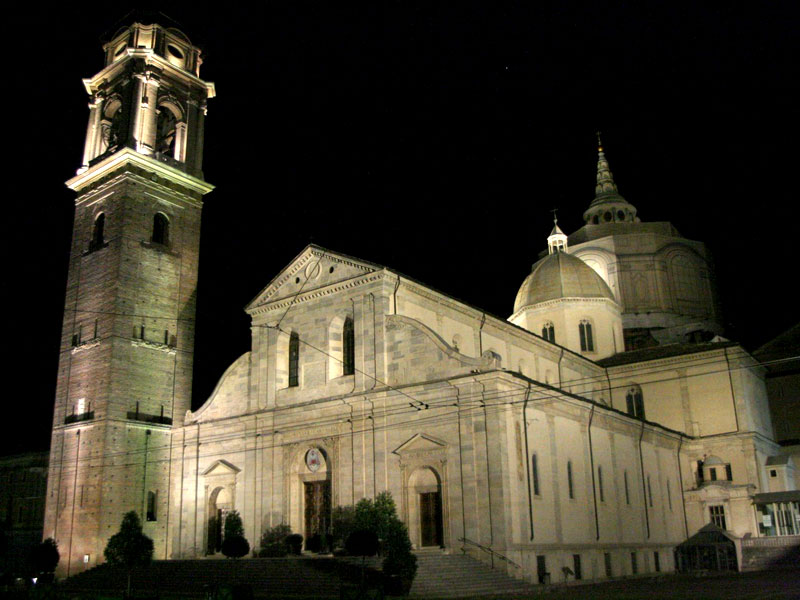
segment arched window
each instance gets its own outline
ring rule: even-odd
[[[157,520],[156,505],[156,500],[157,496],[154,491],[148,491],[147,496],[147,500],[146,521],[152,522]]]
[[[299,336],[297,332],[292,332],[290,336],[288,352],[288,383],[289,387],[294,387],[298,386],[299,345]]]
[[[177,128],[178,118],[169,106],[162,104],[158,109],[156,145],[156,152],[174,159],[177,134]]]
[[[343,331],[343,375],[352,375],[355,371],[355,355],[354,328],[353,321],[349,316],[344,320]]]
[[[165,246],[169,245],[169,220],[165,214],[159,212],[154,215],[153,224],[152,237],[151,241],[156,244],[160,244]]]
[[[570,499],[574,499],[574,488],[573,481],[572,466],[571,461],[568,461],[567,466],[568,493]]]
[[[121,100],[117,97],[113,97],[106,100],[103,110],[103,117],[101,123],[99,155],[109,151],[114,151],[121,142],[122,134],[122,119],[123,113]]]
[[[651,507],[653,507],[653,497],[651,485],[650,475],[647,475],[647,486],[649,505]]]
[[[90,242],[89,249],[90,252],[100,249],[104,246],[104,231],[105,217],[104,213],[99,213],[95,219],[94,224],[92,238]]]
[[[626,395],[627,411],[629,415],[639,419],[645,420],[645,414],[642,391],[639,385],[633,385],[628,391]]]
[[[592,326],[590,322],[584,319],[580,322],[579,327],[580,343],[581,351],[593,352],[594,348]]]
[[[551,342],[555,343],[555,339],[554,326],[552,322],[546,322],[542,328],[542,337],[547,340]]]

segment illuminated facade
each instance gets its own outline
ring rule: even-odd
[[[485,558],[483,547],[505,556],[511,574],[533,581],[558,580],[564,566],[588,580],[673,569],[672,549],[707,522],[720,518],[734,535],[760,535],[752,495],[766,489],[767,463],[783,460],[774,442],[761,369],[735,342],[668,344],[625,352],[628,323],[638,323],[619,281],[600,268],[556,226],[548,241],[549,250],[523,282],[510,319],[497,318],[382,266],[311,245],[287,265],[245,309],[251,318],[252,347],[226,370],[208,401],[190,412],[194,306],[201,199],[210,189],[201,172],[203,114],[214,87],[198,78],[199,52],[179,31],[135,23],[106,44],[107,67],[85,84],[92,100],[84,164],[68,185],[78,193],[54,423],[44,535],[59,540],[65,574],[96,564],[126,510],[138,510],[160,558],[184,558],[217,553],[221,539],[221,520],[233,508],[241,514],[247,539],[255,546],[265,529],[284,522],[311,541],[330,527],[331,509],[388,490],[396,500],[415,547],[440,547]],[[639,224],[625,202],[613,196],[600,152],[598,197],[630,226]],[[782,480],[786,489],[797,489],[793,471]],[[702,305],[713,310],[713,294]],[[681,282],[690,271],[676,271]]]

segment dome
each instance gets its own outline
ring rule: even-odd
[[[554,252],[533,265],[532,272],[524,281],[516,297],[514,308],[515,313],[525,307],[556,299],[567,298],[605,298],[616,302],[612,291],[600,275],[579,258],[563,252]]]

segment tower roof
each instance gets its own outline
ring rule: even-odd
[[[595,193],[595,197],[590,206],[584,214],[584,219],[587,223],[596,224],[614,222],[637,222],[636,208],[631,204],[620,194],[614,179],[598,132],[598,152],[597,175]]]

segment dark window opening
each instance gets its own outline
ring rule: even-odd
[[[573,554],[573,566],[574,576],[575,580],[582,580],[581,560],[581,556],[578,554]]]
[[[147,498],[147,503],[146,520],[149,522],[153,522],[157,520],[156,515],[156,493],[152,491],[148,491]]]
[[[630,504],[629,488],[627,471],[625,471],[624,474],[624,487],[626,504]]]
[[[658,551],[654,551],[654,569],[657,573],[661,571],[660,564],[660,558],[659,553]]]
[[[726,477],[728,481],[732,481],[733,480],[732,475],[732,471],[731,466],[732,465],[728,464],[725,467],[726,473]]]
[[[292,332],[290,336],[289,345],[288,363],[289,379],[288,383],[289,387],[294,387],[298,386],[299,347],[299,336],[296,332]]]
[[[551,323],[546,323],[542,329],[542,337],[546,340],[551,341],[549,342],[555,343],[554,325]]]
[[[645,420],[645,414],[642,391],[639,386],[634,386],[628,390],[626,395],[627,413],[635,418]]]
[[[717,526],[724,530],[727,529],[726,524],[726,520],[724,508],[724,505],[713,505],[709,507],[710,518],[712,523]]]
[[[156,213],[153,220],[152,243],[159,244],[166,246],[169,245],[169,219],[162,213]]]
[[[637,574],[638,572],[638,568],[637,557],[636,552],[631,552],[631,568],[632,574]]]
[[[105,217],[104,213],[100,213],[96,218],[94,224],[92,238],[89,245],[89,251],[92,252],[105,246],[104,237],[104,231]]]
[[[573,483],[572,468],[571,461],[568,461],[567,466],[568,491],[569,499],[574,499],[574,488]]]
[[[697,481],[698,487],[704,483],[704,474],[703,470],[704,462],[703,460],[698,460],[696,464],[697,474]]]
[[[612,564],[611,557],[611,553],[604,553],[605,572],[605,576],[609,578],[613,576]]]
[[[600,501],[603,502],[604,500],[604,493],[603,480],[602,467],[598,465],[598,484]]]
[[[348,316],[345,320],[343,328],[343,375],[352,375],[355,371],[355,355],[354,332],[354,327],[353,320]]]
[[[550,583],[550,575],[546,569],[546,555],[536,555],[537,565],[537,572],[538,580],[540,584],[546,584]]]
[[[540,490],[538,468],[538,462],[537,455],[533,453],[531,460],[533,491],[534,495],[540,495]]]
[[[648,494],[649,506],[653,508],[653,498],[651,484],[650,477],[648,474],[647,479],[647,486]]]
[[[590,322],[584,320],[579,324],[580,346],[582,351],[594,352],[594,348],[592,326]]]
[[[717,475],[716,468],[713,467],[709,469],[710,480],[712,481],[716,481],[717,479]]]

